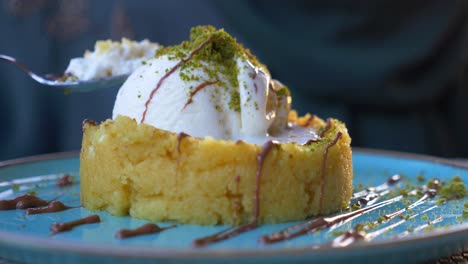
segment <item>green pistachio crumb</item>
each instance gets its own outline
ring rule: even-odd
[[[433,225],[430,225],[426,227],[425,230],[426,231],[428,231],[429,232],[434,230],[435,229]]]
[[[452,178],[449,183],[444,186],[442,186],[439,192],[441,198],[448,200],[459,199],[463,198],[467,195],[467,191],[463,181],[460,176],[455,176],[457,177]]]
[[[462,212],[462,216],[464,219],[468,219],[468,209],[464,209]]]
[[[411,201],[409,200],[404,200],[403,203],[405,204],[405,208],[408,209],[408,208],[411,203]]]
[[[229,80],[234,87],[238,87],[237,78],[239,70],[236,61],[237,57],[248,59],[254,66],[262,68],[266,70],[266,67],[258,62],[258,60],[233,37],[227,33],[222,29],[218,30],[212,26],[199,26],[191,29],[189,41],[184,41],[178,45],[163,47],[156,51],[156,57],[162,56],[166,55],[169,59],[175,59],[180,60],[186,58],[190,52],[196,49],[203,43],[214,38],[218,40],[208,44],[195,54],[193,56],[191,60],[187,62],[184,68],[191,66],[195,68],[201,68],[201,62],[213,62],[217,69],[203,69],[209,74],[217,74],[218,72],[227,76]]]
[[[354,229],[359,232],[364,232],[366,228],[364,224],[357,224]]]
[[[367,229],[371,229],[375,227],[375,224],[371,222],[366,222],[365,225]]]
[[[419,174],[416,179],[418,179],[416,180],[420,183],[422,183],[426,181],[424,176],[421,174]]]
[[[343,231],[333,230],[331,234],[331,235],[336,237],[344,234],[344,232]]]
[[[237,40],[222,29],[217,29],[212,26],[198,26],[191,29],[189,40],[183,42],[177,45],[162,47],[156,51],[155,57],[165,56],[170,60],[178,60],[183,62],[179,69],[179,76],[184,81],[200,81],[202,77],[208,76],[207,80],[217,82],[217,86],[223,89],[230,94],[230,98],[229,107],[236,111],[240,111],[240,97],[237,92],[239,87],[238,75],[240,70],[237,64],[237,59],[239,58],[247,60],[252,63],[254,67],[261,68],[264,72],[269,70],[254,57],[248,49],[244,48]],[[185,60],[190,55],[190,60]],[[165,69],[166,73],[171,69]],[[193,53],[194,49],[198,51]]]
[[[341,207],[343,210],[347,208],[348,208],[348,202],[344,201],[342,201]]]
[[[20,186],[17,184],[12,184],[11,187],[13,191],[19,191],[20,190]]]
[[[228,104],[229,108],[237,112],[240,112],[240,96],[239,92],[235,91],[232,91],[230,100]]]

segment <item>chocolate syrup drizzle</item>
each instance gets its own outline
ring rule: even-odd
[[[313,144],[311,143],[315,143],[321,141],[318,139],[309,139],[308,141],[301,145],[303,146],[307,146]]]
[[[254,87],[255,93],[258,93],[258,87],[255,81],[258,75],[259,71],[260,70],[256,67],[254,67],[254,73],[250,75],[250,76],[254,82]],[[270,80],[269,87],[272,91],[276,93],[274,89],[273,89],[271,85],[271,81]]]
[[[338,132],[334,140],[327,145],[324,152],[323,157],[323,159],[321,169],[321,191],[319,199],[319,212],[321,212],[323,205],[323,196],[326,182],[326,169],[329,150],[329,149],[337,144],[338,140],[342,137],[342,133]]]
[[[205,82],[197,86],[194,90],[190,92],[189,98],[185,104],[181,111],[185,110],[187,106],[193,102],[193,97],[200,91],[208,86],[212,85],[217,83],[217,81],[212,81],[210,82]]]
[[[319,136],[322,138],[328,131],[332,127],[332,123],[330,118],[329,117],[326,121],[326,125],[324,129],[320,132]]]
[[[49,202],[39,198],[33,195],[27,194],[25,194],[17,197],[11,200],[0,200],[0,210],[7,210],[24,209],[38,207],[44,206],[48,205]]]
[[[70,209],[74,208],[78,208],[80,206],[76,207],[73,207],[67,206],[61,202],[59,201],[54,200],[50,202],[49,202],[47,206],[43,207],[35,208],[28,208],[25,213],[28,215],[37,214],[48,213],[64,211]]]
[[[375,202],[381,197],[389,193],[389,189],[399,182],[401,181],[401,176],[397,174],[396,174],[392,176],[384,183],[375,187],[371,187],[361,191],[353,194],[351,200],[351,201],[356,200],[355,205],[362,207],[373,204]]]
[[[357,224],[352,230],[348,231],[332,240],[328,246],[335,247],[345,247],[357,242],[364,241],[370,241],[386,232],[391,230],[411,219],[412,219],[437,207],[436,205],[417,213],[412,215],[407,218],[403,218],[399,221],[390,225],[384,227],[373,231],[368,233],[369,228],[368,226],[364,226],[361,224]],[[438,217],[438,218],[416,227],[411,232],[416,232],[421,230],[431,225],[441,222],[443,219],[443,217]],[[397,238],[401,238],[408,235],[410,231],[406,231],[396,236]]]
[[[402,199],[403,196],[399,196],[382,202],[380,202],[375,204],[355,211],[338,215],[331,217],[322,217],[310,220],[284,229],[278,232],[274,233],[270,235],[262,236],[259,241],[266,244],[270,244],[287,240],[312,232],[316,232],[324,229],[333,227],[335,228],[340,226],[358,217],[382,207],[393,203]]]
[[[179,156],[181,152],[181,142],[185,137],[189,137],[190,135],[183,132],[182,132],[178,134],[177,141],[177,149]]]
[[[390,220],[402,214],[406,211],[410,209],[412,209],[422,204],[427,200],[436,196],[437,194],[437,190],[435,189],[429,189],[427,190],[426,190],[423,196],[415,202],[404,208],[392,213],[384,215],[386,221]],[[413,193],[416,193],[414,190]],[[412,192],[408,193],[411,194],[411,193]]]
[[[54,234],[61,233],[59,232],[69,231],[73,229],[74,227],[82,225],[87,224],[97,223],[101,221],[99,216],[97,215],[90,215],[90,216],[69,222],[61,223],[55,223],[50,226],[50,231]]]
[[[115,235],[115,238],[120,239],[124,239],[137,236],[147,235],[157,233],[159,233],[165,230],[177,227],[176,225],[172,225],[167,227],[162,228],[155,224],[151,223],[147,223],[147,224],[141,226],[135,229],[122,229],[118,231]]]
[[[276,243],[297,237],[306,234],[328,228],[336,228],[351,220],[381,207],[389,205],[402,199],[403,194],[394,198],[380,202],[352,212],[346,213],[331,217],[322,217],[317,219],[313,219],[308,221],[285,229],[270,235],[261,237],[260,241],[266,244]],[[360,224],[356,225],[353,229],[334,239],[329,245],[333,247],[343,247],[362,240],[371,240],[377,236],[403,223],[408,220],[415,217],[420,214],[416,214],[407,218],[403,218],[398,222],[386,227],[374,231],[370,233],[365,233],[369,228]],[[424,193],[422,197],[405,208],[386,215],[384,217],[386,222],[398,216],[401,216],[403,212],[416,207],[422,204],[427,200],[437,195],[437,190],[428,188],[423,186]],[[380,197],[388,193],[388,187],[400,181],[401,176],[395,174],[385,183],[376,187],[368,188],[369,193],[375,193],[374,190],[378,190],[382,192],[375,194]],[[364,194],[361,192],[353,194],[353,197],[362,197]],[[416,195],[418,190],[412,190],[407,195]],[[420,213],[428,212],[437,206],[434,206]],[[379,224],[379,221],[374,221],[373,225]],[[436,221],[442,221],[440,218]]]
[[[271,150],[277,143],[270,141],[264,144],[260,153],[257,157],[257,170],[255,190],[254,201],[254,205],[253,212],[254,218],[252,222],[250,223],[236,228],[232,227],[209,236],[194,240],[191,244],[196,247],[200,247],[208,245],[217,242],[225,240],[238,235],[245,232],[252,230],[258,227],[259,211],[260,210],[259,205],[260,182],[262,174],[264,161],[266,157]],[[337,144],[338,140],[342,137],[342,133],[338,132],[334,140],[327,145],[324,152],[324,157],[322,163],[322,182],[320,200],[320,211],[322,206],[325,176],[325,171],[327,162],[327,158],[329,149]],[[324,130],[328,130],[331,126],[330,118],[327,122],[327,126]]]
[[[259,214],[260,206],[259,208],[260,185],[264,164],[266,157],[277,144],[276,142],[272,141],[267,141],[262,147],[261,152],[257,156],[257,166],[256,181],[254,197],[253,209],[253,213],[254,219],[250,223],[237,227],[232,227],[219,232],[212,235],[194,240],[191,244],[195,247],[201,247],[206,246],[210,244],[228,239],[243,233],[258,228]]]
[[[309,127],[315,118],[317,118],[317,116],[315,115],[311,115],[307,120],[305,124],[302,126],[307,127]]]
[[[413,228],[412,231],[407,230],[397,235],[396,238],[402,238],[407,236],[412,232],[417,232],[422,230],[426,228],[431,225],[433,225],[442,221],[443,221],[444,218],[442,217],[438,217],[437,219],[431,220],[426,223],[425,223]],[[437,206],[434,206],[428,209],[432,209]],[[409,218],[413,218],[416,216],[413,216]],[[428,211],[427,209],[426,211]]]
[[[392,186],[401,181],[402,177],[398,174],[396,174],[392,176],[384,183],[374,187],[370,187],[364,190],[357,192],[353,194],[351,199],[354,199],[366,196],[370,194],[370,193],[374,193],[387,190]]]
[[[214,39],[209,39],[202,43],[196,48],[192,51],[190,52],[188,56],[181,60],[173,67],[167,72],[164,75],[158,82],[156,86],[151,92],[149,97],[145,104],[145,109],[142,115],[142,117],[140,123],[144,123],[149,106],[149,105],[155,94],[159,89],[163,83],[165,79],[166,79],[185,63],[189,61],[192,57],[204,47],[209,44],[212,43],[225,40],[223,39],[225,38],[212,38]]]
[[[56,181],[56,185],[59,187],[63,187],[68,186],[73,184],[73,177],[71,175],[67,174],[68,175],[64,175],[61,177]]]
[[[177,166],[175,174],[175,178],[176,184],[175,183],[176,191],[177,191],[178,186],[177,182],[179,177],[179,173],[180,169],[179,170],[181,155],[181,144],[183,139],[190,136],[190,135],[183,132],[182,132],[178,134],[177,139],[177,145],[176,147],[178,155],[177,157],[176,164]]]
[[[93,126],[97,126],[98,125],[97,122],[89,119],[85,119],[84,121],[83,119],[82,126],[83,129],[86,124]]]

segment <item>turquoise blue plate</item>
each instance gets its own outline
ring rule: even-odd
[[[370,240],[352,244],[346,247],[338,248],[323,246],[333,240],[342,231],[349,230],[358,224],[375,221],[381,216],[407,206],[406,198],[363,215],[333,230],[325,230],[272,245],[264,245],[258,242],[260,236],[278,231],[295,223],[267,225],[214,245],[203,248],[192,248],[191,243],[194,239],[209,235],[226,228],[222,226],[208,227],[184,225],[155,234],[122,240],[113,238],[117,230],[124,228],[135,228],[147,222],[127,217],[116,217],[103,212],[97,212],[103,222],[76,227],[71,231],[50,236],[49,226],[55,222],[66,222],[87,216],[94,213],[80,207],[63,212],[35,215],[25,215],[23,210],[0,211],[0,258],[30,263],[178,263],[186,262],[203,263],[270,263],[283,262],[308,263],[357,263],[368,262],[391,263],[401,262],[410,263],[432,260],[458,252],[468,246],[468,208],[464,219],[463,214],[466,198],[439,204],[436,196],[398,217],[380,224],[375,230],[384,230]],[[62,153],[0,162],[0,200],[9,199],[30,192],[46,200],[56,198],[68,205],[79,205],[79,161],[77,153]],[[468,168],[448,161],[429,157],[398,153],[366,150],[355,150],[353,155],[354,169],[354,183],[357,188],[375,186],[385,182],[391,175],[400,174],[404,180],[393,188],[401,188],[409,184],[417,184],[420,179],[438,178],[444,182],[459,174],[464,182],[468,183]],[[65,187],[57,187],[56,180],[64,174],[74,174],[75,184]],[[163,227],[172,223],[157,223]]]

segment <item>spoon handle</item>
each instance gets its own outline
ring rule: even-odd
[[[57,82],[54,80],[50,80],[38,75],[31,71],[28,67],[23,64],[19,62],[14,58],[10,56],[2,54],[0,54],[0,60],[2,60],[9,63],[14,65],[21,70],[27,74],[33,79],[38,82],[42,84],[48,85],[52,85]]]
[[[122,75],[109,77],[93,80],[86,81],[74,80],[60,80],[56,78],[47,76],[54,76],[52,75],[45,75],[45,77],[37,74],[32,71],[26,66],[24,64],[20,63],[14,58],[8,55],[0,54],[0,61],[4,61],[14,65],[21,70],[30,76],[34,80],[39,83],[43,85],[52,87],[60,89],[65,89],[70,92],[89,92],[91,91],[120,86],[124,83],[128,76],[129,75]]]

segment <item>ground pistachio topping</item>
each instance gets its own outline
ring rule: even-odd
[[[185,58],[194,50],[204,43],[210,40],[216,40],[206,45],[200,50],[194,54],[192,58],[183,64],[180,68],[180,78],[184,81],[197,81],[214,83],[225,90],[230,95],[229,107],[234,110],[240,112],[240,106],[239,83],[238,79],[239,69],[237,63],[238,58],[247,60],[256,67],[268,72],[267,68],[262,64],[245,48],[233,37],[227,33],[222,29],[219,30],[212,26],[199,26],[191,28],[190,37],[188,41],[184,41],[178,45],[161,47],[156,52],[155,57],[167,56],[169,60],[175,60],[179,61]],[[200,74],[200,69],[204,74]]]
[[[439,191],[441,198],[446,200],[459,199],[463,198],[467,196],[467,191],[464,183],[460,176],[455,176],[457,177],[452,178],[448,183],[441,187],[440,191]]]

